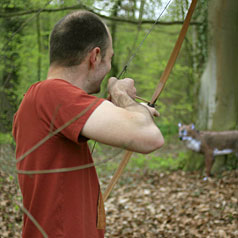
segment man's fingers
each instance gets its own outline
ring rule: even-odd
[[[154,117],[159,117],[160,115],[160,114],[156,109],[149,106],[148,107],[148,108]]]
[[[155,117],[159,117],[160,115],[160,114],[157,110],[153,109],[155,110],[154,115]]]
[[[150,112],[152,115],[152,116],[157,117],[161,116],[160,115],[160,114],[155,108],[151,107],[147,104],[142,102],[143,103],[139,103],[141,104],[147,108]]]
[[[111,89],[118,80],[116,77],[111,77],[110,79],[109,77],[108,84],[108,89]]]
[[[118,90],[126,92],[128,95],[134,99],[135,99],[136,93],[136,89],[134,85],[134,80],[130,78],[126,78],[118,80],[117,78],[113,77],[111,77],[108,81],[108,88],[109,94],[111,90],[115,90],[113,89],[112,89],[115,85],[115,89]]]

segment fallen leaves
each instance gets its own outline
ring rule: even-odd
[[[122,186],[117,186],[105,205],[107,214],[107,231],[105,237],[182,237],[238,237],[238,201],[237,203],[238,179],[235,172],[227,173],[220,179],[209,179],[209,181],[203,181],[202,177],[197,173],[192,174],[183,172],[165,173],[148,172],[141,176],[132,173],[125,175],[135,179],[127,185],[124,181]]]
[[[107,219],[107,229],[105,234],[105,238],[113,237],[122,238],[156,238],[165,237],[194,238],[233,238],[238,237],[238,180],[237,171],[227,172],[223,174],[221,178],[214,178],[204,182],[199,173],[171,172],[163,172],[148,171],[144,173],[140,173],[134,171],[125,173],[119,183],[114,189],[111,195],[105,204]],[[0,171],[0,237],[9,237],[20,238],[20,233],[22,222],[22,213],[17,205],[16,205],[20,198],[20,193],[11,177],[8,176]],[[101,177],[102,187],[104,190],[109,180],[108,177]]]
[[[13,177],[7,175],[0,170],[0,237],[2,238],[17,237],[15,238],[20,237],[21,224],[22,218],[22,214],[19,208],[16,204],[17,201],[21,200],[20,192],[15,184],[13,180]]]

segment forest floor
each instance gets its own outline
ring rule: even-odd
[[[184,237],[191,238],[195,237],[214,238],[232,238],[238,237],[238,170],[227,171],[217,177],[204,181],[201,172],[167,171],[158,171],[147,169],[142,171],[138,169],[126,171],[116,186],[105,204],[107,220],[107,229],[105,234],[105,238],[113,237],[122,238],[155,238],[159,237],[168,238]],[[0,238],[10,237],[20,238],[20,233],[22,222],[22,212],[19,207],[21,203],[21,196],[14,177],[0,169]],[[102,190],[104,190],[110,178],[108,174],[100,174],[100,178]]]

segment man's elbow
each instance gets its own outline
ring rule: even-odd
[[[156,147],[155,150],[159,149],[160,148],[164,145],[165,141],[164,142],[164,138],[161,134],[161,136],[157,141],[156,145],[154,146]]]
[[[148,145],[144,147],[144,150],[140,153],[147,154],[148,154],[157,150],[161,148],[164,144],[164,139],[162,135],[160,135],[160,136],[156,138],[148,144]]]

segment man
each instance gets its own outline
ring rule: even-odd
[[[114,78],[109,78],[108,89],[111,102],[91,95],[100,91],[100,86],[102,81],[111,68],[111,60],[113,56],[112,41],[108,28],[96,15],[85,11],[77,11],[66,16],[55,25],[50,38],[50,65],[47,80],[33,84],[28,90],[14,118],[13,133],[16,143],[16,157],[18,158],[43,138],[76,116],[81,113],[80,117],[27,156],[17,164],[18,170],[41,170],[61,168],[68,168],[93,163],[87,143],[89,138],[106,144],[142,153],[149,153],[163,146],[163,137],[153,120],[153,116],[158,116],[158,112],[154,109],[139,104],[134,101],[136,93],[133,80],[128,78],[121,80]],[[104,238],[104,229],[98,229],[97,224],[102,214],[98,214],[101,194],[97,176],[94,166],[86,169],[75,171],[56,173],[29,175],[19,174],[19,182],[23,197],[24,205],[50,238],[62,237],[69,238]],[[37,238],[43,237],[41,233],[25,214],[22,234],[23,238]]]

